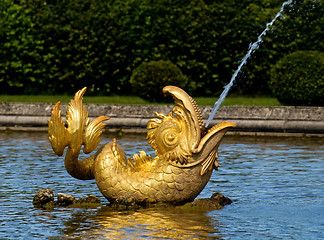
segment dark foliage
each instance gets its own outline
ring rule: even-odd
[[[278,99],[281,102],[288,105],[318,106],[324,106],[324,53],[316,51],[297,51],[282,58],[271,70],[271,76],[270,87],[273,93]]]
[[[218,1],[200,0],[162,0],[158,1],[140,0],[46,0],[0,0],[0,93],[21,93],[28,94],[49,93],[73,93],[84,86],[88,86],[88,94],[133,94],[130,80],[133,70],[144,62],[163,60],[169,60],[179,67],[188,78],[186,89],[191,96],[218,96],[248,50],[249,44],[255,40],[279,9],[283,1],[271,0]],[[286,54],[299,50],[318,50],[323,52],[323,1],[303,0],[296,1],[284,10],[284,17],[276,23],[252,58],[237,79],[236,91],[247,93],[269,92],[267,83],[270,77],[270,67]]]
[[[163,87],[168,85],[172,85],[177,86],[181,88],[185,87],[187,80],[178,67],[169,61],[159,60],[161,61],[153,61],[146,63],[141,64],[140,66],[135,69],[131,78],[130,82],[136,94],[144,99],[148,101],[155,102],[163,102],[167,101],[167,99],[162,92]]]

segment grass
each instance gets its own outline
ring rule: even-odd
[[[46,95],[0,95],[0,102],[7,102],[40,103],[55,103],[59,101],[63,103],[68,103],[73,97],[74,96],[60,95],[50,95],[52,96]],[[148,104],[150,103],[138,97],[134,96],[84,96],[83,101],[84,103],[105,104]]]
[[[241,97],[235,96],[227,96],[222,104],[222,106],[278,106],[282,105],[276,98],[264,96],[257,97],[239,96]],[[215,101],[217,101],[217,98],[198,98],[200,97],[194,99],[196,100],[198,105],[214,105]]]
[[[55,103],[60,100],[63,103],[68,103],[73,96],[59,95],[48,96],[46,95],[0,95],[0,102],[12,102],[35,103]],[[281,105],[276,98],[264,96],[257,97],[239,96],[231,96],[229,95],[222,104],[222,106],[277,106]],[[84,103],[105,104],[136,104],[143,105],[154,104],[158,103],[151,103],[140,98],[136,96],[84,96]],[[195,99],[198,105],[208,105],[212,106],[218,98],[212,97],[197,97]]]

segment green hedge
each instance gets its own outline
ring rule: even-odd
[[[133,70],[146,61],[169,60],[176,64],[189,79],[186,89],[192,96],[218,96],[230,79],[247,50],[250,43],[255,41],[258,34],[262,32],[266,25],[275,15],[283,1],[273,0],[214,1],[208,0],[162,0],[158,1],[138,0],[63,0],[59,1],[49,0],[0,0],[0,93],[23,93],[27,94],[48,93],[73,93],[84,86],[89,86],[88,94],[133,94],[130,79]],[[286,18],[279,21],[274,30],[267,37],[238,79],[236,90],[252,93],[259,91],[267,92],[270,67],[285,54],[300,49],[316,49],[323,51],[321,26],[323,26],[323,1],[296,1],[285,13]]]
[[[269,91],[267,83],[269,82],[271,69],[281,58],[290,53],[301,50],[314,50],[324,52],[324,30],[323,32],[324,20],[323,14],[324,10],[324,1],[304,0],[294,0],[292,4],[286,7],[284,13],[284,18],[279,18],[272,28],[264,38],[264,41],[255,53],[244,70],[244,75],[243,82],[239,81],[238,86],[246,93],[251,92],[251,90],[265,92]]]
[[[324,106],[324,53],[316,51],[299,51],[286,55],[285,57],[278,61],[271,71],[271,76],[270,87],[273,93],[278,99],[281,102],[288,105],[318,106]]]
[[[162,91],[163,87],[169,85],[174,85],[184,89],[187,79],[182,73],[180,69],[170,61],[165,61],[161,60],[159,61],[152,61],[142,64],[134,70],[130,81],[135,93],[139,96],[148,101],[155,102],[168,102],[169,99],[165,97]]]

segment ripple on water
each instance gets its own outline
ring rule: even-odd
[[[324,236],[323,167],[324,154],[323,141],[314,141],[294,139],[225,138],[219,149],[219,160],[221,167],[213,173],[210,181],[199,197],[208,197],[215,192],[220,192],[234,200],[232,204],[219,211],[206,212],[178,210],[170,208],[120,212],[110,210],[105,207],[90,209],[57,208],[52,210],[41,210],[32,207],[32,198],[39,188],[51,188],[56,192],[70,193],[78,197],[93,194],[100,198],[103,203],[107,202],[100,194],[94,181],[80,181],[69,176],[64,169],[64,158],[55,156],[45,134],[12,134],[0,133],[0,144],[2,153],[0,159],[1,186],[0,191],[0,239],[60,239],[64,238],[101,239],[118,238],[137,239],[141,238],[182,239],[186,238],[201,239],[285,239],[289,238],[302,239],[319,239]],[[141,150],[146,150],[148,154],[155,155],[143,136],[132,136],[128,138],[119,138],[118,142],[126,151],[129,156]],[[110,141],[112,137],[104,136],[102,141]]]

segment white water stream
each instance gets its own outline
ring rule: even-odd
[[[256,41],[252,44],[250,44],[248,52],[242,60],[239,66],[233,75],[229,83],[229,84],[224,87],[224,90],[217,101],[216,101],[207,121],[205,125],[206,129],[210,123],[213,119],[221,104],[223,102],[229,91],[233,85],[238,74],[241,70],[241,68],[245,65],[247,61],[251,56],[255,50],[259,48],[259,45],[263,42],[262,37],[266,35],[267,32],[276,20],[281,16],[283,16],[282,13],[286,5],[290,5],[292,2],[292,0],[288,0],[282,4],[280,11],[278,12],[271,22],[267,23],[266,27],[262,33],[258,36],[257,41]]]

